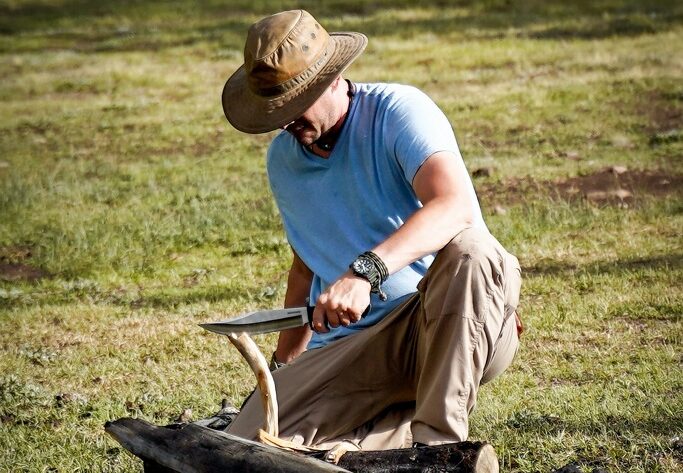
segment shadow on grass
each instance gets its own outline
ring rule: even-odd
[[[311,0],[282,2],[234,0],[228,3],[216,1],[176,1],[159,4],[155,2],[123,1],[69,0],[55,3],[28,1],[15,6],[0,5],[0,35],[12,35],[29,32],[51,41],[26,44],[25,48],[31,50],[69,47],[86,51],[156,51],[164,48],[190,45],[200,42],[214,43],[216,48],[242,48],[243,38],[253,18],[289,8],[306,8],[331,29],[345,29],[361,31],[372,37],[399,35],[403,38],[425,33],[442,35],[459,34],[481,38],[495,38],[508,35],[511,28],[522,30],[520,36],[536,39],[595,39],[616,36],[631,36],[658,32],[683,22],[683,9],[679,2],[652,2],[633,0],[607,0],[598,4],[588,1],[565,2],[560,0],[515,2],[505,0],[471,1],[382,0],[370,1],[359,0],[320,2]],[[384,14],[385,10],[419,9],[434,13],[426,17]]]
[[[582,266],[570,263],[562,263],[550,261],[523,268],[524,275],[539,276],[573,276],[577,274],[589,274],[593,275],[604,274],[609,274],[614,275],[647,269],[658,269],[676,267],[680,268],[683,264],[683,254],[668,254],[642,258],[636,258],[590,264]]]
[[[526,411],[516,412],[504,423],[505,427],[539,435],[553,435],[565,432],[570,432],[593,436],[603,434],[607,431],[614,436],[623,438],[627,442],[635,440],[634,433],[641,437],[645,434],[668,435],[675,431],[678,426],[683,425],[683,416],[674,412],[670,413],[660,410],[647,418],[627,418],[615,415],[608,415],[602,418],[585,421],[568,421],[559,416]]]
[[[216,286],[201,288],[185,291],[180,291],[171,293],[163,292],[147,293],[143,294],[138,298],[132,301],[121,300],[115,302],[116,304],[136,308],[173,309],[183,306],[201,303],[215,303],[240,300],[259,301],[265,298],[258,294],[253,294],[258,292],[257,290],[251,291],[240,288],[232,288]]]
[[[77,303],[83,303],[99,305],[108,305],[136,309],[150,308],[171,310],[179,307],[202,303],[217,303],[235,301],[247,301],[255,303],[266,303],[276,292],[261,288],[239,288],[224,286],[212,286],[189,289],[172,288],[167,291],[158,291],[150,290],[140,293],[128,293],[116,291],[105,290],[96,286],[79,289],[78,291],[50,292],[6,291],[0,299],[0,309],[9,309],[25,306],[62,306]]]

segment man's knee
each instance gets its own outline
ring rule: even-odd
[[[438,254],[426,276],[418,286],[427,309],[439,308],[440,312],[457,308],[472,310],[478,313],[478,319],[483,320],[489,310],[507,312],[508,307],[516,307],[519,297],[520,274],[517,259],[508,253],[486,229],[467,228],[454,237]]]
[[[476,228],[468,228],[456,236],[443,250],[447,259],[457,263],[453,268],[459,267],[459,270],[472,277],[479,277],[483,275],[494,304],[496,296],[502,297],[503,317],[507,320],[519,305],[521,286],[521,267],[517,258],[506,250],[488,231]],[[463,264],[468,265],[470,268],[462,268]]]
[[[500,245],[490,233],[484,229],[469,227],[462,231],[457,235],[443,248],[438,252],[435,264],[447,265],[457,267],[463,265],[484,266],[487,272],[490,265],[502,266],[501,249]]]

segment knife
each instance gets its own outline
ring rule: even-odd
[[[302,326],[307,325],[311,326],[312,322],[314,307],[310,306],[301,307],[258,311],[247,313],[232,319],[210,323],[199,324],[205,329],[220,334],[238,333],[243,332],[253,334],[269,333]],[[365,317],[370,310],[371,306],[368,307],[361,316]]]

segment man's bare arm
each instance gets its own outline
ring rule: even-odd
[[[413,181],[413,189],[424,206],[417,211],[398,229],[383,242],[372,249],[385,263],[391,274],[422,257],[440,250],[462,230],[473,223],[472,199],[469,193],[469,177],[462,161],[449,152],[437,152],[429,157],[418,171]],[[356,276],[349,270],[321,294],[317,301],[313,322],[315,330],[321,332],[327,331],[324,323],[325,317],[331,327],[357,322],[368,305],[370,285],[365,279]]]
[[[413,187],[419,200],[423,203],[423,207],[412,215],[398,230],[373,250],[386,264],[390,274],[426,255],[440,250],[461,231],[473,223],[472,200],[469,191],[469,176],[462,160],[458,159],[450,152],[437,152],[426,160],[414,177]]]
[[[287,308],[304,306],[309,295],[313,274],[310,270],[295,252],[293,252],[293,261],[289,272],[284,307]],[[305,351],[312,334],[310,329],[307,325],[305,326],[286,330],[281,332],[278,341],[278,345],[274,355],[279,363],[288,363]]]

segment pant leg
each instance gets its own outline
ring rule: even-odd
[[[441,251],[420,286],[420,304],[413,316],[413,329],[408,346],[417,347],[417,352],[407,351],[402,362],[404,375],[417,390],[413,393],[419,404],[419,417],[413,404],[389,407],[381,417],[339,438],[354,439],[365,449],[384,449],[410,446],[413,440],[431,444],[465,440],[467,436],[469,414],[475,404],[479,385],[488,382],[500,374],[510,365],[519,345],[514,315],[520,297],[521,271],[517,258],[510,254],[488,232],[472,229],[463,232]],[[424,419],[431,417],[432,426],[425,428]],[[457,391],[456,397],[446,394]],[[411,432],[406,428],[410,422]]]
[[[327,346],[305,353],[290,365],[274,373],[280,410],[280,430],[282,438],[307,445],[328,446],[338,440],[347,439],[358,442],[366,449],[400,448],[409,445],[412,440],[433,444],[467,439],[468,416],[475,403],[479,383],[494,377],[507,367],[517,347],[517,336],[501,329],[515,294],[519,297],[519,276],[515,281],[504,279],[505,262],[510,256],[488,232],[470,229],[464,231],[440,252],[419,287],[419,293],[411,297],[378,324]],[[259,396],[252,396],[228,431],[246,438],[254,438],[263,421],[263,411]],[[416,408],[405,408],[405,403],[416,402]],[[505,326],[514,327],[513,318]]]
[[[485,372],[493,360],[497,362],[488,379],[500,373],[511,361],[517,346],[516,334],[512,337],[503,329],[506,318],[506,302],[512,302],[513,297],[506,294],[515,292],[506,288],[505,271],[509,255],[487,231],[470,228],[460,233],[440,252],[418,287],[421,301],[421,316],[424,329],[419,338],[417,356],[418,374],[416,396],[416,412],[411,426],[415,442],[434,444],[466,440],[468,433],[468,417],[476,402],[477,393]],[[500,356],[494,358],[497,346],[502,339],[505,345],[500,351]],[[517,287],[518,298],[519,280],[506,283]]]
[[[409,434],[409,421],[405,415],[392,412],[390,407],[414,401],[415,386],[410,375],[405,374],[413,368],[406,367],[405,360],[413,360],[416,347],[416,325],[414,321],[419,308],[419,297],[415,293],[378,324],[337,341],[325,347],[306,352],[289,365],[273,372],[278,402],[280,437],[303,445],[324,446],[337,439],[352,439],[367,448],[383,445],[387,448],[403,447]],[[263,424],[264,414],[259,395],[253,395],[245,404],[227,432],[253,440]]]
[[[485,384],[503,372],[511,363],[519,347],[519,336],[515,316],[515,312],[519,304],[521,284],[521,268],[518,259],[513,255],[506,253],[503,258],[504,292],[505,301],[504,310],[505,314],[502,328],[497,340],[492,338],[489,342],[489,346],[493,346],[493,352],[490,356],[482,377],[481,384]]]
[[[335,438],[330,439],[315,446],[328,450],[344,440],[355,442],[364,450],[381,450],[403,448],[408,448],[412,446],[413,442],[411,423],[415,413],[415,402],[393,404],[369,421],[352,431],[342,434]]]

